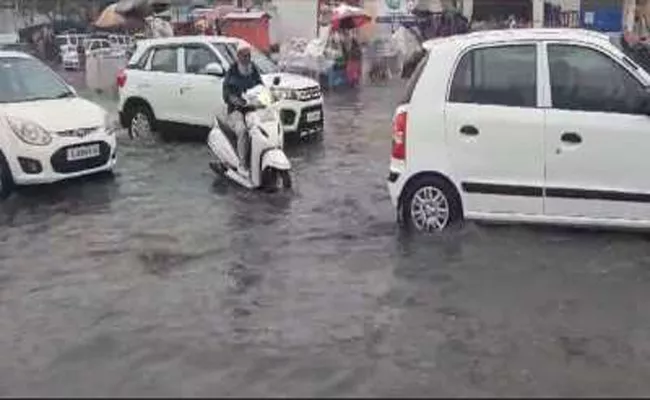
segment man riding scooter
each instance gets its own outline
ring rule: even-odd
[[[237,62],[230,67],[225,77],[223,85],[223,92],[224,100],[227,105],[228,119],[228,123],[237,135],[237,151],[240,163],[239,172],[248,176],[249,164],[246,156],[249,140],[244,112],[246,102],[242,96],[245,92],[254,87],[263,83],[259,72],[251,60],[251,49],[249,45],[241,43],[237,50]]]

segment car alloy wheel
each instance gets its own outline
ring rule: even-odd
[[[151,124],[149,119],[147,115],[142,111],[137,111],[133,117],[131,123],[131,133],[133,138],[143,138],[150,137],[152,133]]]
[[[438,187],[426,185],[419,188],[414,194],[411,201],[409,214],[412,226],[419,231],[430,233],[444,230],[448,226],[450,219],[450,204],[445,194]]]

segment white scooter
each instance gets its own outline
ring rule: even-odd
[[[250,172],[246,175],[239,170],[239,159],[237,151],[237,136],[228,123],[215,116],[214,125],[208,137],[208,145],[217,160],[210,163],[211,169],[216,173],[227,177],[245,187],[251,189],[261,188],[268,189],[291,189],[291,178],[289,173],[291,165],[283,150],[284,136],[277,106],[277,100],[270,90],[261,84],[246,92],[243,96],[247,103],[244,112],[249,138],[249,148],[248,155]]]

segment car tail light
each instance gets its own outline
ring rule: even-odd
[[[116,81],[118,88],[122,88],[126,84],[127,78],[126,71],[121,69],[117,75]]]
[[[405,145],[406,139],[407,115],[407,111],[402,111],[397,114],[394,119],[393,126],[392,146],[392,150],[391,154],[394,159],[404,160],[406,156]]]

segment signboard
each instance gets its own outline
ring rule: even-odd
[[[416,23],[416,19],[412,12],[417,4],[417,0],[378,0],[378,6],[376,22],[382,24],[390,24],[391,28],[391,31],[399,25],[411,25]]]

